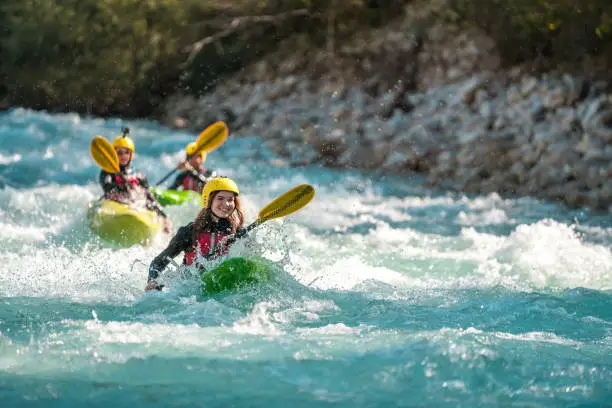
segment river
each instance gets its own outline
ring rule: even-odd
[[[207,297],[199,294],[197,281],[167,276],[164,292],[144,293],[148,264],[170,239],[162,235],[149,247],[114,248],[100,241],[86,226],[86,205],[101,194],[97,181],[99,169],[89,155],[89,141],[98,133],[111,140],[124,125],[129,126],[136,145],[135,167],[145,172],[152,183],[160,179],[181,159],[183,147],[198,135],[168,130],[152,122],[88,118],[72,114],[55,115],[14,108],[0,115],[0,405],[4,407],[196,407],[439,407],[510,406],[535,407],[603,406],[612,400],[612,217],[529,198],[507,198],[496,195],[474,196],[427,190],[419,176],[389,176],[311,167],[288,168],[261,147],[257,137],[232,139],[208,156],[207,166],[237,180],[249,223],[268,202],[297,184],[310,183],[317,189],[315,199],[300,212],[262,225],[248,241],[231,249],[234,255],[253,253],[269,259],[280,279],[270,284]],[[193,219],[199,207],[195,204],[167,207],[175,229]]]

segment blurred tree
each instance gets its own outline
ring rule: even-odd
[[[280,40],[300,31],[310,33],[316,46],[320,40],[332,46],[337,38],[373,18],[371,10],[378,16],[383,16],[392,4],[396,9],[406,1],[396,0],[336,0],[332,3],[321,0],[102,0],[4,0],[0,6],[0,85],[11,104],[51,110],[84,112],[103,115],[147,116],[180,84],[183,90],[198,93],[215,83],[220,75],[235,70],[275,49]],[[327,26],[334,30],[319,29]]]
[[[85,112],[102,115],[148,116],[163,101],[166,95],[180,89],[197,95],[214,85],[223,75],[235,71],[277,49],[282,40],[298,33],[308,39],[303,46],[325,48],[332,59],[340,43],[350,40],[356,31],[386,24],[391,20],[402,16],[407,4],[421,2],[406,0],[3,0],[0,4],[0,105],[4,99],[10,104],[52,110]],[[448,0],[442,17],[464,25],[477,26],[487,31],[498,44],[509,65],[543,56],[566,61],[579,61],[587,55],[603,55],[612,42],[612,2],[608,0]]]
[[[468,25],[477,26],[485,30],[497,43],[509,64],[520,62],[539,57],[551,58],[556,61],[571,62],[582,60],[585,56],[600,53],[612,40],[612,34],[610,30],[612,22],[612,2],[608,0],[511,0],[450,0],[447,13],[454,21]]]
[[[0,13],[4,29],[0,40],[1,70],[8,80],[7,91],[12,103],[43,108],[56,107],[62,110],[85,111],[100,114],[112,114],[126,111],[137,112],[130,105],[137,89],[149,84],[155,75],[159,75],[168,58],[175,57],[181,27],[186,25],[186,15],[178,0],[100,0],[96,1],[74,0],[51,1],[47,0],[5,0],[0,7]]]

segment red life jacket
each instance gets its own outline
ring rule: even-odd
[[[188,173],[184,178],[182,184],[183,190],[187,191],[187,190],[196,192],[201,193],[203,184],[197,179]]]
[[[123,176],[128,180],[131,185],[135,187],[140,185],[140,181],[135,177],[132,175]],[[123,177],[120,176],[122,175],[116,174],[115,177],[115,182],[116,184],[121,186],[125,186],[125,182]]]
[[[220,243],[224,242],[230,235],[223,232],[204,232],[199,234],[197,242],[191,250],[185,253],[184,258],[184,263],[187,265],[191,265],[197,258],[197,250],[201,256],[205,256],[213,252],[218,247]],[[229,245],[223,245],[219,255],[226,254],[229,250]]]

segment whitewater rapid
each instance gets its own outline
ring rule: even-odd
[[[230,139],[205,162],[211,168],[237,180],[249,223],[269,201],[298,184],[309,183],[316,188],[316,198],[301,212],[265,224],[247,241],[233,248],[231,255],[255,254],[271,260],[281,278],[274,284],[207,298],[200,294],[195,280],[179,279],[169,271],[164,292],[144,293],[148,264],[166,245],[170,237],[160,236],[148,247],[115,248],[99,241],[86,225],[86,207],[101,194],[96,181],[99,170],[87,152],[92,136],[100,134],[111,140],[123,125],[129,125],[136,144],[135,166],[145,172],[153,184],[181,160],[183,147],[198,135],[172,131],[150,122],[57,115],[14,109],[0,115],[0,400],[10,406],[134,405],[149,406],[476,406],[566,406],[582,403],[605,404],[612,400],[612,217],[527,198],[464,195],[425,189],[419,176],[367,174],[314,167],[290,168],[260,146],[258,138]],[[198,211],[197,203],[166,208],[176,228],[190,222]]]

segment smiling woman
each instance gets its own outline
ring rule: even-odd
[[[284,217],[298,211],[311,202],[315,195],[315,188],[308,184],[299,185],[281,195],[264,207],[259,213],[257,219],[246,228],[242,228],[244,217],[241,205],[238,196],[239,192],[236,184],[231,179],[224,177],[216,177],[207,183],[203,193],[204,207],[199,213],[194,222],[180,229],[164,252],[156,257],[151,264],[149,271],[149,281],[145,290],[158,289],[163,288],[155,280],[161,271],[169,262],[171,258],[184,251],[184,265],[194,265],[202,274],[208,267],[207,262],[227,253],[229,249],[238,239],[243,237],[250,231],[267,221]],[[235,279],[230,279],[237,286],[240,282]]]
[[[227,240],[232,236],[243,236],[246,232],[243,227],[244,221],[244,213],[240,203],[238,186],[232,179],[225,177],[216,177],[207,182],[202,193],[202,208],[196,217],[194,221],[180,228],[165,250],[154,259],[149,269],[149,280],[145,290],[159,289],[159,285],[156,279],[161,271],[168,265],[170,259],[184,252],[184,265],[198,264],[198,259],[210,260],[228,252],[232,241]]]
[[[211,195],[211,207],[212,217],[216,219],[225,218],[229,217],[233,212],[236,207],[237,198],[236,194],[230,191],[217,191]]]

